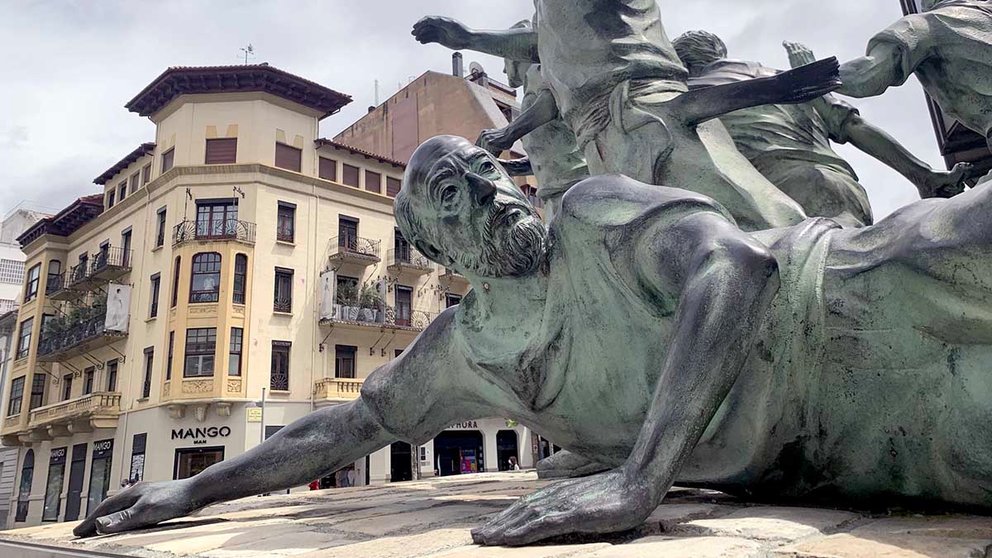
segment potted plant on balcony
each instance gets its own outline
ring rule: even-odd
[[[358,289],[356,285],[349,283],[342,283],[338,285],[337,294],[337,301],[341,306],[341,319],[353,321],[358,320],[360,298]]]
[[[379,312],[383,302],[377,283],[365,282],[361,288],[359,305],[361,309],[359,317],[359,321],[368,321],[373,322],[378,321]]]

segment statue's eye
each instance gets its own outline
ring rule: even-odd
[[[441,195],[441,200],[443,204],[447,206],[451,204],[455,201],[457,194],[457,189],[453,185],[449,185],[442,190]]]
[[[496,167],[490,160],[486,160],[479,164],[479,170],[483,173],[489,175],[499,173]]]

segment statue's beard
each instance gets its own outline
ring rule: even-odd
[[[511,277],[524,275],[536,269],[546,257],[547,231],[543,223],[530,207],[519,203],[504,203],[496,202],[483,231],[482,254],[464,254],[458,259],[464,267],[483,277]],[[514,210],[524,211],[523,215],[505,213]]]

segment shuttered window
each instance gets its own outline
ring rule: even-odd
[[[277,142],[275,145],[275,166],[281,168],[297,172],[301,172],[302,150],[282,143]]]
[[[236,161],[237,145],[237,138],[216,138],[206,140],[205,159],[205,164],[234,164]]]
[[[399,192],[401,188],[401,182],[399,179],[387,176],[386,181],[386,195],[390,197],[395,197]]]
[[[166,172],[172,168],[174,163],[174,148],[173,148],[163,153],[162,158],[162,173]]]
[[[332,181],[337,181],[337,161],[323,157],[319,157],[319,167],[318,172],[319,178]]]
[[[365,173],[365,189],[370,192],[381,193],[381,175],[382,174],[366,170]]]
[[[342,183],[349,186],[358,187],[359,185],[359,168],[348,164],[342,164]]]

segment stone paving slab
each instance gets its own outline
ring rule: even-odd
[[[25,542],[81,552],[94,551],[120,556],[151,558],[211,558],[262,557],[289,558],[713,558],[736,557],[771,558],[992,558],[992,517],[960,515],[913,515],[873,516],[832,509],[753,505],[714,491],[676,488],[638,530],[602,537],[567,538],[525,548],[483,548],[472,545],[471,530],[521,496],[548,484],[529,472],[470,475],[387,485],[255,497],[213,506],[187,518],[139,532],[80,540],[70,535],[75,523],[53,524],[0,532],[0,541]]]

